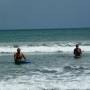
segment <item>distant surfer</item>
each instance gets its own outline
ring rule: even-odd
[[[80,48],[79,49],[79,44],[76,44],[76,48],[74,50],[74,57],[76,58],[80,58],[82,54],[82,52]]]
[[[18,48],[16,53],[14,54],[14,58],[15,64],[20,64],[21,61],[22,63],[22,59],[26,60],[26,58],[23,53],[22,53],[20,48]]]

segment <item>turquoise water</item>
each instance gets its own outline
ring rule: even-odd
[[[69,40],[67,41],[80,40],[89,40],[90,36],[90,29],[70,29],[70,30],[68,29],[64,29],[66,30],[60,29],[61,30],[57,29],[54,30],[53,28],[53,30],[49,29],[51,30],[45,29],[47,30],[39,29],[41,30],[37,29],[39,30],[4,30],[0,31],[0,42],[39,42],[54,41],[65,41]]]
[[[77,29],[53,30],[48,30],[43,29],[45,30],[22,30],[16,31],[18,30],[12,31],[10,30],[0,31],[0,77],[0,90],[74,90],[85,90],[90,89],[90,43],[90,29]],[[32,63],[30,64],[15,65],[14,63],[13,56],[14,52],[16,52],[17,47],[20,47],[22,51],[25,55]],[[73,49],[75,48],[75,44],[78,43],[79,43],[81,48],[83,52],[82,58],[76,59],[73,58]]]

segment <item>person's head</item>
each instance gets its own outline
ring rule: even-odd
[[[20,53],[21,49],[19,48],[17,48],[17,52]]]
[[[80,47],[79,46],[79,44],[76,44],[76,48]]]

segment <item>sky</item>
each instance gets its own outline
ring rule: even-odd
[[[24,29],[41,28],[65,28],[82,27],[90,27],[90,0],[0,0],[0,29]]]

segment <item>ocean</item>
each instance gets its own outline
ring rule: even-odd
[[[24,30],[26,29],[20,30],[0,30],[0,90],[90,90],[90,28],[69,28],[67,29],[38,29]],[[27,64],[15,65],[14,63],[14,59],[13,57],[18,47],[19,47],[26,57],[27,59],[31,61],[32,62]],[[74,58],[73,51],[75,47],[76,44],[79,44],[81,49],[82,49],[82,57],[77,59]]]

